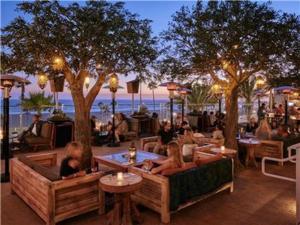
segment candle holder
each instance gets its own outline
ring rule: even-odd
[[[137,150],[135,146],[134,142],[132,142],[128,150],[129,150],[129,159],[131,160],[135,160],[136,158]]]

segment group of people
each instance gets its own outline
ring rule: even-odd
[[[115,137],[116,143],[118,143],[125,140],[125,135],[128,131],[128,122],[126,116],[122,113],[116,113],[115,116]],[[96,120],[97,120],[96,116],[93,115],[91,118],[91,131],[94,136],[99,132],[96,128]],[[107,125],[108,139],[112,139],[113,137],[113,129],[112,131],[113,126],[111,121],[109,121]]]
[[[178,126],[173,130],[170,122],[166,121],[163,121],[160,129],[157,136],[158,136],[158,140],[157,141],[149,142],[144,145],[144,150],[147,151],[151,151],[152,148],[154,153],[161,154],[166,154],[166,150],[169,143],[173,141],[177,141],[177,142],[182,149],[182,145],[198,144],[199,140],[194,136],[194,132],[190,126],[189,125],[187,121],[184,121]],[[223,131],[223,127],[216,125],[212,133],[212,138],[215,139],[224,139]],[[202,137],[206,137],[202,133],[197,133],[198,137],[200,134]]]
[[[260,120],[259,125],[258,123],[254,117],[251,117],[249,122],[246,127],[245,131],[248,133],[252,133],[254,135],[259,139],[264,140],[278,139],[282,138],[286,138],[290,135],[289,130],[287,125],[281,124],[276,129],[272,129],[270,125],[267,120],[268,119],[264,119]]]
[[[60,168],[60,176],[64,179],[69,179],[87,175],[86,174],[86,170],[82,169],[81,164],[82,157],[83,153],[83,146],[78,142],[70,142],[66,147],[66,157],[62,160]],[[169,169],[179,168],[183,167],[185,163],[181,154],[179,144],[174,141],[172,141],[167,144],[166,151],[168,157],[164,160],[155,160],[151,161],[149,160],[145,160],[144,164],[147,164],[147,169],[153,174],[158,174],[164,170]]]

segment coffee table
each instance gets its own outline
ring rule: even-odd
[[[247,150],[246,161],[245,160],[246,167],[248,167],[249,161],[253,163],[255,167],[257,167],[257,163],[255,157],[255,148],[261,144],[261,142],[259,140],[255,139],[241,139],[238,141],[240,145],[245,146]]]
[[[165,156],[149,152],[140,150],[137,151],[136,159],[134,160],[130,160],[128,150],[124,150],[122,151],[117,153],[98,156],[93,156],[93,161],[94,165],[101,164],[106,166],[111,167],[120,171],[126,172],[130,166],[139,166],[143,164],[144,160],[162,160],[167,158]]]
[[[122,179],[123,180],[118,180],[117,176],[109,175],[103,176],[105,177],[100,178],[100,185],[103,191],[113,193],[115,196],[115,202],[113,210],[108,213],[107,216],[108,220],[108,224],[115,225],[132,225],[132,212],[137,221],[141,222],[140,214],[133,201],[132,202],[130,197],[132,193],[140,188],[142,184],[142,177],[138,175],[131,173],[124,173]]]

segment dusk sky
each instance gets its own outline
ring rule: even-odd
[[[196,2],[192,1],[126,1],[125,7],[133,13],[139,14],[141,18],[146,18],[152,20],[152,25],[153,35],[159,35],[159,33],[167,28],[168,23],[171,19],[171,15],[176,11],[183,5],[187,6],[191,6]],[[1,0],[1,28],[5,26],[11,22],[16,16],[21,15],[15,11],[18,1],[5,1]],[[299,14],[300,10],[300,1],[275,1],[271,4],[275,9],[290,13],[294,13]],[[35,77],[29,77],[33,84],[32,84],[27,87],[26,92],[31,91],[39,91],[40,89],[36,84]],[[167,95],[165,88],[158,88],[155,92],[157,97],[166,97]],[[102,89],[97,98],[105,98],[110,97],[110,92],[106,89]],[[118,98],[130,98],[130,96],[125,89],[118,91]],[[126,87],[125,82],[131,80],[135,78],[135,76],[131,76],[127,77],[120,77],[122,86]],[[143,95],[145,99],[151,97],[151,93],[148,89],[143,88]],[[65,87],[65,92],[60,94],[60,98],[71,98],[69,92]],[[20,90],[14,89],[12,92],[12,98],[19,98],[20,94]],[[46,92],[49,92],[49,83],[45,89]],[[24,74],[20,74],[21,76],[25,76]],[[145,87],[146,86],[144,83],[143,87]]]

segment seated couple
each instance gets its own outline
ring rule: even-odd
[[[163,160],[152,160],[154,161],[149,160],[145,160],[142,168],[149,171],[153,174],[158,174],[164,171],[164,170],[182,168],[185,164],[182,157],[179,145],[174,141],[172,141],[166,145],[167,149],[167,159]]]
[[[172,130],[170,122],[164,122],[162,125],[162,127],[158,133],[159,138],[157,142],[150,142],[145,144],[144,149],[146,151],[150,151],[150,149],[153,149],[153,152],[157,154],[161,154],[164,155],[166,154],[167,144],[173,140],[174,134],[173,130]]]

